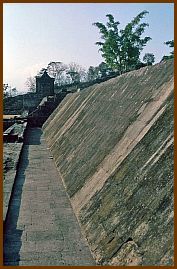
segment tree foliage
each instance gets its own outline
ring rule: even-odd
[[[143,58],[143,60],[147,65],[151,65],[155,62],[155,58],[154,54],[150,53],[146,53]]]
[[[12,97],[18,95],[18,91],[17,90],[14,86],[13,89],[8,83],[4,83],[3,86],[3,98]]]
[[[35,77],[30,77],[32,76],[28,77],[26,83],[25,82],[28,91],[31,92],[35,92],[36,90],[36,81]]]
[[[37,72],[37,76],[41,77],[46,70],[50,77],[56,78],[55,79],[54,84],[55,89],[56,89],[61,86],[70,84],[75,83],[83,82],[86,81],[86,70],[80,65],[74,62],[71,63],[67,65],[61,62],[56,62],[52,61],[46,66],[48,67],[44,67],[39,71]],[[26,86],[29,92],[35,92],[36,90],[36,77],[28,77],[26,82]]]
[[[88,68],[87,75],[87,81],[90,81],[88,82],[96,80],[99,76],[99,72],[98,67],[91,66]]]
[[[174,50],[169,53],[171,54],[167,56],[165,55],[163,56],[161,61],[167,60],[173,58],[174,58]],[[164,42],[164,44],[170,47],[170,48],[174,48],[174,40],[172,40]]]
[[[174,48],[174,40],[169,40],[171,41],[166,41],[165,44],[168,45],[170,46],[168,47]]]
[[[4,83],[3,86],[3,98],[6,98],[10,96],[9,86],[8,83]]]
[[[67,69],[67,65],[66,65],[61,62],[50,62],[47,67],[48,74],[53,77],[55,78],[55,85],[59,86],[64,84],[62,83],[65,83],[65,70]]]
[[[96,67],[90,66],[87,72],[87,81],[93,81],[100,78],[104,78],[108,76],[109,74],[113,72],[113,70],[109,67],[108,66],[105,62],[102,62],[97,66]]]
[[[16,87],[15,87],[11,89],[11,92],[12,96],[17,96],[18,95],[18,91],[17,91]]]
[[[165,44],[166,45],[170,47],[170,48],[174,48],[174,40],[169,40],[171,41],[166,41]],[[174,50],[169,53],[173,56],[174,56]]]
[[[142,38],[142,34],[144,33],[145,29],[148,25],[147,23],[140,23],[141,19],[143,19],[148,12],[144,11],[139,14],[129,23],[128,23],[124,29],[119,29],[120,22],[115,20],[111,14],[107,14],[108,21],[106,25],[102,24],[104,23],[97,22],[93,24],[99,29],[101,36],[101,41],[95,43],[100,47],[101,53],[107,65],[112,69],[120,72],[120,74],[131,70],[135,68],[140,61],[140,54],[144,47],[151,38],[147,36]]]
[[[86,72],[84,68],[78,64],[74,62],[73,62],[69,64],[66,71],[67,77],[69,83],[77,83],[82,82],[86,80]]]

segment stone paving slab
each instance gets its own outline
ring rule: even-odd
[[[8,212],[5,228],[4,243],[4,265],[80,265],[96,265],[85,240],[82,236],[79,225],[73,211],[69,200],[50,153],[44,139],[40,128],[32,128],[27,131],[27,135],[22,152],[22,160],[19,165],[15,186]]]

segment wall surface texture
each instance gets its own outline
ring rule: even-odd
[[[98,265],[173,265],[173,149],[174,145],[173,134],[173,94],[174,90],[173,73],[173,59],[164,62],[127,73],[102,83],[94,85],[80,92],[68,95],[48,119],[43,128],[46,139],[71,201],[72,206],[80,224],[83,233],[87,239],[92,253]]]

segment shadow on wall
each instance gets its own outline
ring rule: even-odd
[[[24,144],[27,145],[39,145],[41,144],[40,140],[41,140],[42,131],[40,127],[36,127],[34,128],[27,128],[24,140]],[[34,135],[30,135],[34,132],[35,132],[35,137]]]
[[[28,158],[29,154],[29,145],[35,145],[40,144],[40,140],[42,132],[39,127],[37,134],[37,140],[33,141],[29,135],[29,130],[26,131],[23,148],[20,156],[19,161],[17,168],[17,172],[12,192],[6,219],[4,225],[3,251],[3,265],[19,265],[20,257],[20,250],[22,245],[22,241],[21,239],[22,235],[25,236],[24,225],[26,224],[22,223],[22,224],[18,223],[19,219],[21,203],[22,195],[23,188],[25,180],[25,172],[29,162]]]

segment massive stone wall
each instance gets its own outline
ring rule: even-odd
[[[28,93],[26,94],[20,95],[12,97],[9,97],[4,100],[4,114],[19,114],[24,113],[22,112],[26,110],[31,111],[42,101],[43,96],[35,94],[36,93]]]
[[[68,95],[48,119],[43,127],[47,142],[53,154],[57,167],[70,198],[73,207],[84,234],[87,239],[93,255],[98,264],[105,265],[173,265],[173,259],[173,132],[173,92],[174,88],[173,75],[173,59],[156,65],[127,73],[98,85],[94,85],[78,93]]]

